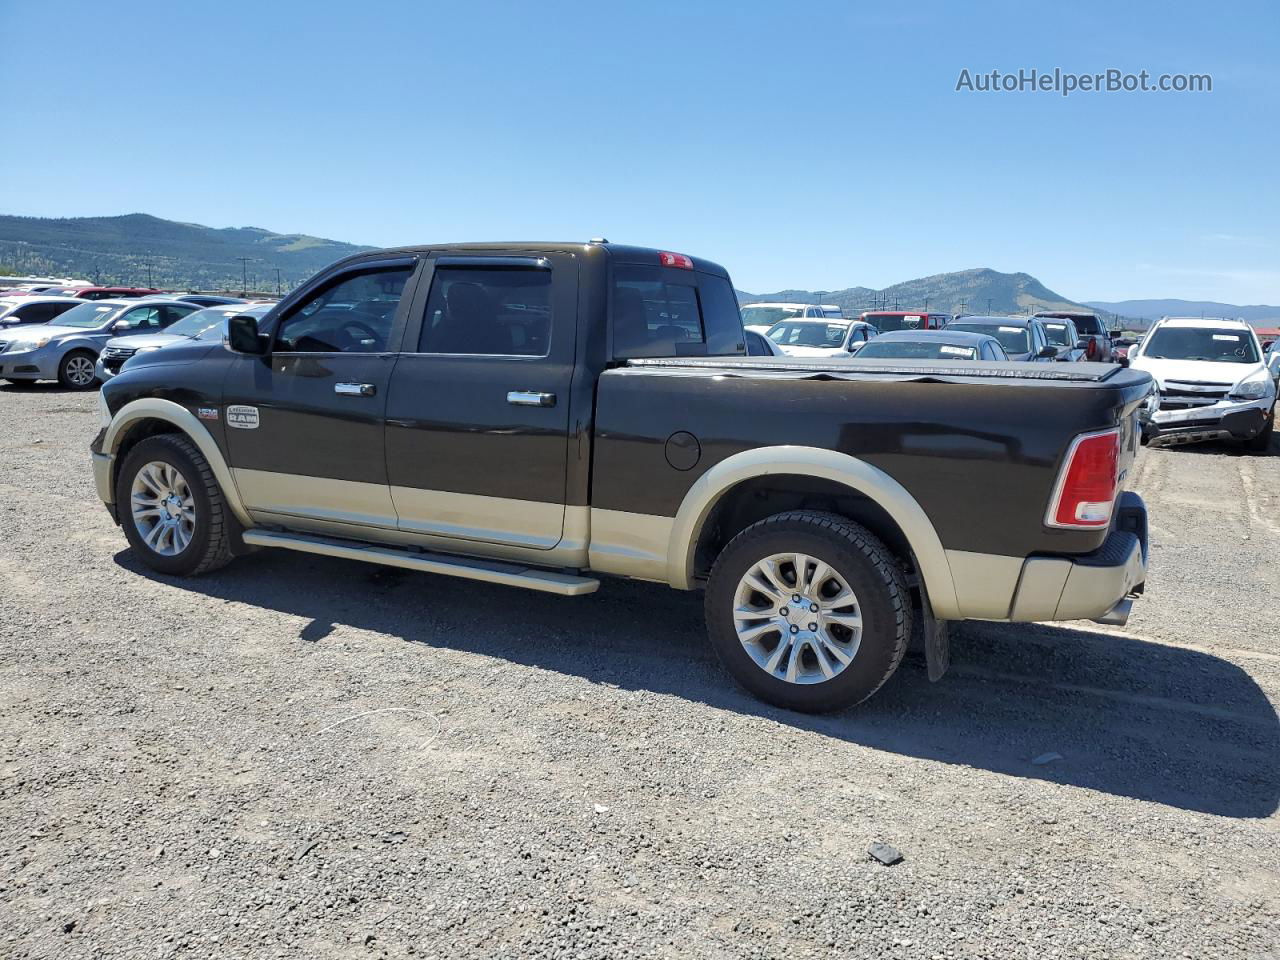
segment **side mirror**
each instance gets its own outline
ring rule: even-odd
[[[1037,355],[1037,358],[1042,359],[1047,359],[1056,357],[1058,352],[1056,348],[1052,345],[1044,345]]]
[[[1078,349],[1087,350],[1089,345],[1087,340],[1081,339],[1075,344],[1075,348]]]
[[[1130,365],[1130,360],[1126,357],[1117,357],[1116,361],[1121,367],[1128,368]]]
[[[237,315],[229,318],[227,322],[227,336],[226,345],[231,351],[249,355],[266,355],[269,351],[269,338],[259,333],[255,316]]]
[[[111,325],[112,332],[121,332],[130,329],[131,325],[129,321],[125,320],[120,320]]]

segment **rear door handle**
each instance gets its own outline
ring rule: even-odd
[[[554,407],[556,402],[556,395],[552,393],[529,391],[510,391],[507,395],[507,403],[514,405],[545,407]]]
[[[334,392],[339,395],[344,396],[370,397],[376,395],[376,385],[369,383],[361,383],[339,382],[334,385]]]

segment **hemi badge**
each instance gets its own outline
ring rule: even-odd
[[[197,413],[199,419],[206,420],[219,420],[219,412],[217,408],[207,407],[199,407]]]

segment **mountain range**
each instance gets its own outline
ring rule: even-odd
[[[144,213],[119,216],[56,219],[0,215],[0,262],[27,275],[69,276],[99,283],[138,284],[176,289],[239,290],[246,285],[259,291],[276,290],[278,276],[281,289],[288,290],[328,264],[347,255],[372,248],[299,234],[278,234],[258,227],[216,228],[161,219]]]
[[[290,289],[331,262],[370,247],[301,234],[280,234],[258,227],[215,228],[138,213],[111,217],[47,218],[0,215],[0,272],[10,269],[29,275],[70,276],[100,283],[143,284],[165,288],[238,291],[246,287],[264,293]],[[764,295],[738,291],[739,302],[782,301],[838,304],[850,316],[869,309],[933,310],[952,313],[1019,313],[1041,310],[1100,310],[1126,318],[1152,318],[1170,314],[1242,317],[1260,323],[1280,323],[1280,307],[1177,300],[1074,301],[1050,289],[1032,275],[977,268],[923,277],[879,289],[857,286],[834,291],[782,290]]]
[[[1239,305],[1210,301],[1194,301],[1175,299],[1149,299],[1145,300],[1105,301],[1085,301],[1090,307],[1123,316],[1153,320],[1163,316],[1204,317],[1221,317],[1245,320],[1256,325],[1271,326],[1280,325],[1280,306],[1266,305]]]
[[[1088,311],[1087,307],[1047,288],[1038,280],[1027,273],[1003,273],[987,268],[976,268],[925,277],[896,284],[879,290],[861,286],[821,293],[798,290],[786,290],[768,294],[753,294],[738,290],[739,301],[745,304],[754,301],[821,302],[839,305],[846,315],[853,316],[865,310],[876,309],[932,310],[949,313],[1021,313],[1045,310],[1067,310]]]

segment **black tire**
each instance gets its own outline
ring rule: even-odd
[[[148,566],[161,573],[182,576],[199,575],[222,567],[233,558],[232,546],[235,535],[235,523],[208,462],[193,442],[183,434],[161,434],[143,440],[130,450],[119,470],[116,485],[116,499],[118,515],[128,541],[137,556]],[[134,481],[143,467],[152,462],[166,463],[177,469],[185,480],[195,505],[195,525],[189,541],[182,551],[173,555],[160,554],[146,543],[130,508]]]
[[[69,351],[58,364],[58,381],[63,388],[71,390],[86,390],[93,389],[98,383],[96,375],[90,377],[87,382],[76,377],[71,368],[73,364],[79,365],[82,361],[87,360],[91,367],[96,364],[97,356],[90,351],[82,349]]]
[[[706,619],[710,641],[726,671],[750,693],[776,706],[803,712],[825,712],[850,706],[869,698],[888,680],[901,662],[911,635],[911,598],[901,564],[880,540],[860,525],[838,515],[813,511],[791,511],[760,520],[737,535],[722,551],[714,565],[705,595]],[[856,595],[863,619],[861,637],[852,661],[832,678],[811,684],[797,684],[770,674],[752,658],[739,639],[734,624],[735,597],[741,580],[763,558],[791,552],[806,554],[829,565]]]
[[[1265,454],[1269,453],[1272,440],[1274,435],[1275,417],[1275,408],[1273,407],[1266,426],[1263,431],[1256,436],[1243,442],[1245,448],[1248,452]]]

